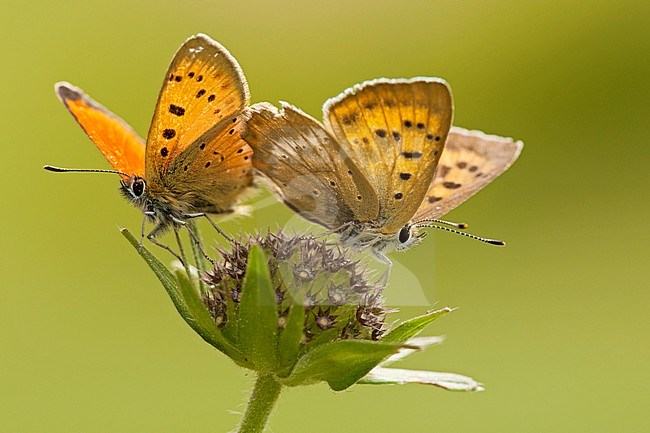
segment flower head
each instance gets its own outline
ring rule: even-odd
[[[264,251],[275,296],[279,333],[284,329],[291,307],[295,304],[301,304],[304,309],[301,344],[306,345],[327,330],[330,340],[347,339],[378,340],[384,331],[384,322],[386,315],[381,294],[384,285],[369,280],[367,271],[356,261],[350,260],[343,249],[327,247],[326,242],[319,242],[311,238],[289,237],[280,232],[276,234],[268,233],[264,235],[259,234],[233,244],[230,250],[220,250],[221,258],[203,280],[208,284],[208,291],[202,298],[216,324],[221,327],[226,326],[228,320],[236,320],[251,247],[257,245]]]
[[[356,383],[426,383],[453,390],[473,391],[482,389],[479,383],[468,377],[453,374],[385,368],[391,363],[442,340],[436,337],[416,337],[427,325],[452,310],[445,308],[405,321],[389,329],[385,325],[387,311],[382,296],[383,286],[368,278],[368,272],[361,262],[352,260],[345,249],[315,240],[270,233],[252,236],[233,243],[229,249],[219,251],[220,257],[211,270],[201,270],[199,255],[195,255],[201,277],[197,278],[186,266],[171,272],[126,230],[122,230],[124,235],[157,275],[183,319],[207,342],[228,356],[238,365],[256,371],[260,378],[269,378],[280,386],[300,386],[325,381],[335,390],[343,390]]]

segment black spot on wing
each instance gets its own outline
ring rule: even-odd
[[[445,188],[450,189],[456,189],[462,186],[461,184],[453,182],[443,182],[442,184]]]
[[[403,180],[409,180],[411,178],[412,174],[410,173],[400,173],[400,178]]]
[[[174,129],[168,128],[169,129],[165,129],[162,133],[163,138],[168,139],[168,140],[173,138],[176,134],[176,132]]]
[[[169,112],[177,116],[183,116],[185,113],[185,109],[182,107],[172,104],[170,104],[169,111]]]
[[[444,165],[442,165],[438,167],[437,175],[435,176],[445,178],[451,169],[451,167]]]

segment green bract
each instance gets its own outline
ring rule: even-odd
[[[381,296],[382,287],[367,280],[360,263],[349,259],[339,247],[331,248],[312,239],[286,237],[281,233],[252,237],[247,242],[235,242],[230,251],[221,251],[221,258],[212,269],[204,273],[203,278],[190,280],[184,271],[171,272],[126,230],[121,231],[138,251],[162,283],[180,315],[204,340],[228,356],[239,365],[273,377],[284,386],[299,386],[325,381],[335,390],[342,390],[356,383],[427,383],[451,390],[474,391],[482,389],[480,384],[467,377],[446,373],[420,372],[388,368],[383,366],[429,345],[433,341],[414,338],[429,324],[452,310],[447,307],[403,322],[387,332],[383,326],[386,313]],[[199,293],[198,286],[200,281],[207,285],[204,294]]]
[[[238,433],[262,433],[282,388],[313,384],[324,381],[336,392],[357,384],[400,384],[413,383],[428,384],[455,391],[481,391],[483,386],[471,378],[455,374],[398,369],[387,366],[415,352],[442,341],[442,337],[418,337],[419,333],[430,323],[452,310],[445,308],[405,321],[387,330],[384,323],[388,310],[383,307],[382,285],[369,281],[366,270],[356,261],[352,261],[340,247],[329,247],[312,239],[285,236],[281,233],[253,236],[244,241],[234,241],[229,251],[220,251],[220,257],[209,271],[203,269],[202,248],[194,245],[193,250],[198,276],[190,267],[179,240],[179,246],[184,262],[182,269],[172,272],[157,259],[127,230],[123,228],[122,233],[144,259],[159,279],[184,321],[207,342],[229,357],[238,365],[256,371],[257,379],[248,405],[238,429]]]

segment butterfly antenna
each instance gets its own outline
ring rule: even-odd
[[[503,241],[494,239],[485,238],[468,233],[452,229],[447,227],[429,224],[417,224],[418,229],[419,227],[427,228],[433,228],[442,230],[460,235],[476,240],[489,244],[499,246],[504,246],[507,244]]]
[[[433,223],[447,225],[453,227],[457,229],[466,229],[469,225],[465,223],[459,223],[451,222],[443,220],[431,218],[424,218],[422,219],[414,222],[415,225],[419,225],[422,223]]]
[[[79,169],[65,168],[57,167],[49,165],[45,165],[43,168],[46,170],[54,172],[81,172],[104,173],[109,173],[121,175],[127,177],[131,177],[126,173],[114,170],[104,169]]]

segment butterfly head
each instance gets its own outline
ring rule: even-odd
[[[142,209],[142,211],[151,221],[165,226],[169,225],[169,217],[181,218],[182,213],[174,212],[170,204],[159,200],[158,195],[151,192],[147,187],[147,180],[135,174],[126,179],[120,180],[120,190],[123,196],[136,207]]]
[[[418,231],[418,225],[409,223],[404,226],[399,230],[395,236],[394,244],[396,251],[403,251],[408,249],[420,243],[427,233]]]
[[[146,181],[141,177],[136,175],[132,175],[126,180],[121,180],[121,190],[125,197],[132,201],[136,204],[146,201],[147,197],[146,185]]]

